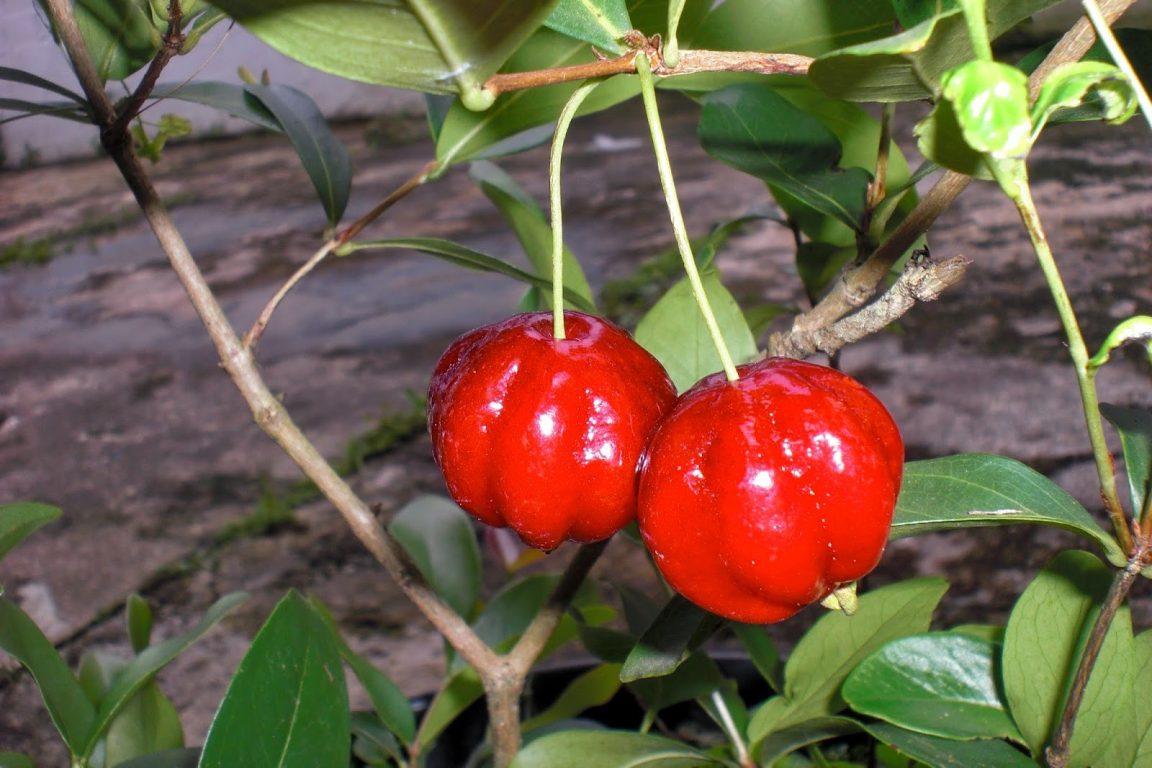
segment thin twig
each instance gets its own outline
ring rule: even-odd
[[[269,323],[272,315],[287,294],[325,258],[335,247],[335,241],[328,241],[293,274],[281,287],[268,302],[251,328],[245,336],[242,343],[247,350],[253,350]]]
[[[121,106],[115,121],[102,132],[101,140],[106,149],[110,150],[110,145],[126,141],[128,134],[128,126],[138,113],[155,88],[161,74],[168,64],[181,50],[186,39],[181,29],[183,21],[183,12],[179,0],[170,0],[168,7],[168,27],[162,39],[161,48],[153,58],[138,85],[130,96]]]
[[[369,212],[355,221],[334,239],[335,246],[346,244],[391,207],[427,181],[430,175],[439,169],[440,165],[438,161],[434,160],[428,162],[415,174],[404,182],[387,196]]]
[[[384,567],[409,598],[468,663],[479,670],[499,663],[495,654],[454,610],[438,597],[396,541],[388,536],[367,504],[357,496],[295,424],[277,397],[268,389],[249,350],[244,347],[170,217],[148,175],[129,143],[124,143],[110,153],[146,217],[217,350],[221,363],[250,407],[258,425],[272,437],[335,506],[359,540]],[[70,0],[46,0],[47,6],[85,92],[101,122],[115,115],[76,23]]]

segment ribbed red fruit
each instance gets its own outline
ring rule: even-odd
[[[638,520],[643,537],[665,579],[687,599],[718,615],[748,624],[782,621],[842,585],[861,578],[876,566],[886,543],[902,475],[904,449],[898,428],[880,401],[856,380],[834,369],[789,359],[773,358],[739,368],[740,380],[730,383],[721,373],[706,378],[684,394],[653,436],[641,466]]]
[[[565,312],[565,340],[554,340],[551,313],[526,313],[471,331],[453,342],[437,364],[429,388],[428,415],[434,453],[451,496],[465,510],[488,525],[512,528],[527,545],[548,551],[568,539],[588,543],[607,538],[635,518],[638,460],[654,427],[676,400],[675,388],[660,363],[623,330],[601,318],[576,312]]]

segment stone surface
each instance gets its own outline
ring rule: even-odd
[[[265,481],[282,488],[300,473],[258,429],[224,373],[177,282],[110,164],[94,161],[5,174],[0,192],[0,245],[62,232],[51,264],[0,271],[0,500],[28,499],[60,505],[65,515],[0,562],[0,584],[38,618],[74,663],[83,650],[125,651],[120,605],[127,594],[143,588],[157,609],[157,637],[167,637],[190,625],[219,596],[240,588],[253,594],[246,604],[161,674],[160,680],[183,714],[190,743],[199,743],[248,640],[286,588],[299,588],[325,600],[351,640],[412,694],[432,689],[440,675],[441,643],[323,501],[304,505],[290,524],[214,547],[219,531],[252,511]],[[1007,454],[1052,475],[1094,511],[1099,506],[1075,388],[1056,317],[1014,212],[990,185],[973,185],[939,222],[930,239],[935,256],[967,255],[974,263],[963,285],[905,318],[902,331],[875,337],[843,353],[842,366],[874,388],[902,425],[912,459],[972,450]],[[325,263],[288,297],[258,348],[263,373],[322,451],[335,457],[381,413],[406,409],[406,391],[420,391],[439,352],[457,333],[513,312],[524,289],[504,279],[462,270],[412,252],[362,253]],[[237,327],[246,329],[281,282],[318,246],[324,218],[288,145],[275,138],[253,137],[171,147],[155,174],[194,253]],[[1152,308],[1152,159],[1145,128],[1135,123],[1115,130],[1086,125],[1055,129],[1038,150],[1032,166],[1039,202],[1089,338],[1096,340],[1123,315]],[[615,110],[576,126],[565,158],[566,230],[595,287],[632,273],[640,261],[673,244],[638,109]],[[892,545],[874,583],[921,573],[947,575],[954,585],[941,610],[941,622],[1003,621],[1014,597],[1057,548],[1084,545],[1057,531],[1003,528],[902,540]],[[410,195],[366,235],[448,237],[523,264],[520,246],[461,168]],[[767,202],[762,185],[710,160],[695,146],[692,110],[680,107],[667,116],[681,195],[693,233]],[[802,304],[791,263],[792,232],[765,222],[740,232],[718,258],[729,285],[743,300]],[[387,517],[417,494],[442,487],[423,436],[366,465],[353,485]],[[50,766],[66,762],[27,675],[10,673],[0,681],[0,748],[28,751]],[[349,217],[362,213],[424,163],[432,150],[424,143],[384,148],[368,145],[361,125],[341,128],[359,169]],[[1147,406],[1152,399],[1148,370],[1134,354],[1125,353],[1100,376],[1105,400]],[[597,579],[651,585],[651,574],[633,546],[617,541],[597,569]],[[546,189],[546,153],[543,148],[501,163],[539,200]],[[159,578],[169,565],[207,551],[197,566]],[[777,630],[786,643],[818,612]],[[1137,595],[1138,618],[1147,618],[1146,596]],[[497,568],[488,568],[488,589],[500,583]]]

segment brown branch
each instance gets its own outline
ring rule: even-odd
[[[463,619],[434,592],[400,546],[384,530],[369,507],[332,468],[292,420],[285,408],[264,382],[249,350],[245,349],[171,219],[142,164],[129,143],[123,143],[110,153],[135,197],[216,348],[221,363],[251,409],[256,422],[286,452],[338,510],[361,543],[378,560],[417,607],[468,663],[479,670],[494,666],[499,659]],[[75,21],[70,0],[45,0],[84,90],[101,122],[115,115]]]
[[[112,146],[127,141],[129,124],[139,113],[141,108],[154,89],[161,74],[171,60],[182,50],[186,38],[181,30],[183,19],[183,11],[179,0],[170,0],[168,8],[168,27],[162,39],[162,46],[150,63],[148,68],[133,93],[121,106],[114,122],[103,130],[101,136],[102,145],[110,152]]]
[[[910,264],[899,278],[883,296],[859,311],[825,327],[818,327],[808,331],[781,333],[772,335],[767,343],[768,355],[801,359],[819,351],[829,355],[834,354],[842,348],[880,331],[905,314],[917,303],[935,300],[946,289],[961,281],[970,262],[963,257],[958,256],[939,263]]]
[[[811,310],[798,316],[793,322],[793,333],[806,333],[828,326],[868,302],[889,270],[972,181],[971,177],[947,170],[910,214],[876,250],[861,264],[844,273],[824,298]],[[1087,19],[1081,18],[1061,39],[1030,77],[1029,86],[1033,96],[1052,69],[1062,64],[1080,60],[1093,43],[1096,37]],[[1110,25],[1134,4],[1135,0],[1105,0],[1100,6]]]

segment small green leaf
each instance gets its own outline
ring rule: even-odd
[[[500,259],[451,241],[434,238],[397,238],[393,239],[352,243],[345,247],[347,253],[363,250],[378,249],[396,249],[415,250],[432,255],[454,264],[471,269],[499,274],[510,277],[547,292],[551,290],[551,280],[531,274]],[[565,288],[565,299],[578,309],[595,314],[596,308],[575,292]]]
[[[245,86],[231,83],[207,81],[198,81],[187,83],[159,83],[152,94],[156,100],[171,99],[208,106],[271,131],[282,133],[284,129],[274,115],[258,100],[251,98]]]
[[[488,198],[500,211],[515,233],[536,273],[540,277],[550,279],[552,269],[551,258],[553,231],[543,212],[536,203],[515,181],[496,165],[488,162],[473,162],[470,175]],[[592,292],[579,262],[569,248],[564,246],[564,281],[565,288],[582,297],[588,305],[596,306]],[[551,293],[541,293],[545,308],[551,309]]]
[[[284,85],[248,85],[244,89],[276,118],[291,141],[316,190],[331,226],[335,226],[342,217],[350,195],[352,171],[350,158],[343,146],[331,131],[324,117],[310,97],[293,87]]]
[[[1130,496],[1136,517],[1144,514],[1152,498],[1152,412],[1144,409],[1119,406],[1103,403],[1100,407],[1101,412],[1119,433],[1123,452],[1126,472],[1129,482]]]
[[[87,100],[79,94],[52,81],[30,72],[16,68],[0,66],[0,80],[8,81],[40,88],[68,98],[76,106],[86,109],[88,104]]]
[[[84,124],[91,124],[91,117],[85,111],[66,102],[55,102],[39,103],[18,99],[0,98],[0,110],[6,110],[21,113],[15,116],[0,119],[0,125],[28,116],[39,115],[63,119]]]
[[[149,681],[133,695],[121,709],[109,726],[105,739],[105,760],[107,765],[118,766],[129,760],[161,751],[179,749],[184,746],[184,735],[179,715],[173,703],[164,695],[156,681]]]
[[[544,23],[547,27],[575,39],[585,41],[605,53],[622,54],[628,49],[619,41],[632,27],[625,0],[560,0]]]
[[[167,750],[138,758],[119,764],[113,768],[197,768],[201,752],[200,748],[181,749]]]
[[[1122,123],[1135,114],[1138,107],[1135,91],[1116,66],[1099,62],[1082,61],[1064,64],[1053,70],[1045,80],[1031,111],[1034,137],[1049,121],[1062,118],[1068,122],[1070,117],[1079,120],[1096,119]]]
[[[621,686],[619,664],[602,664],[591,669],[572,680],[556,700],[545,710],[524,721],[521,726],[522,733],[554,724],[563,720],[573,718],[590,708],[607,703],[614,696]]]
[[[1033,753],[1038,755],[1050,737],[1061,712],[1070,681],[1078,665],[1084,643],[1112,581],[1113,570],[1087,552],[1065,551],[1058,555],[1027,588],[1016,603],[1009,618],[1004,641],[1002,675],[1011,714]],[[1133,719],[1115,716],[1117,712],[1133,712],[1132,676],[1134,665],[1131,620],[1127,607],[1122,607],[1113,621],[1084,694],[1070,745],[1070,766],[1109,765],[1130,765],[1139,740]]]
[[[952,103],[957,120],[966,143],[974,150],[1001,159],[1020,158],[1027,154],[1032,142],[1032,124],[1029,110],[1028,77],[1017,68],[1002,63],[986,61],[970,61],[946,73],[942,81],[942,98]]]
[[[724,624],[724,620],[696,606],[679,595],[674,595],[667,603],[639,640],[628,657],[620,674],[620,680],[631,682],[639,679],[664,676],[674,671]]]
[[[683,391],[705,376],[720,370],[722,365],[687,280],[683,279],[673,286],[640,321],[634,338],[664,365],[678,390]],[[715,269],[701,275],[705,290],[730,353],[737,363],[747,362],[758,354],[756,343],[738,304],[721,282]]]
[[[251,644],[229,686],[206,737],[199,768],[238,768],[274,765],[283,768],[348,765],[350,750],[350,728],[347,696],[337,643],[327,622],[294,590],[281,600]]]
[[[0,752],[0,768],[35,768],[35,764],[30,757],[22,754],[11,752]]]
[[[587,768],[592,765],[601,768],[698,768],[724,765],[679,742],[651,735],[620,731],[591,730],[553,732],[535,740],[525,746],[508,768]]]
[[[1003,738],[1022,740],[1007,711],[998,689],[996,668],[999,649],[993,642],[955,633],[933,633],[902,638],[887,644],[860,663],[845,680],[842,695],[856,712],[882,719],[909,730],[952,739]]]
[[[799,749],[825,740],[848,736],[858,733],[863,729],[857,721],[844,717],[820,717],[795,724],[773,733],[761,743],[758,749],[759,765],[774,766],[779,760]]]
[[[1037,768],[1038,764],[1027,756],[1004,741],[983,739],[970,741],[959,741],[913,732],[885,723],[864,723],[863,728],[881,743],[889,745],[901,753],[929,766],[968,768]]]
[[[741,643],[758,671],[769,684],[775,692],[783,690],[783,663],[775,643],[762,627],[731,622],[730,627]]]
[[[811,719],[834,715],[845,706],[839,691],[843,681],[859,662],[886,643],[901,637],[927,631],[935,607],[947,589],[944,579],[923,578],[899,582],[861,595],[858,611],[850,617],[838,612],[822,616],[796,646],[785,667],[785,685],[783,695],[771,699],[755,713],[749,727],[749,738],[757,744],[770,734]]]
[[[843,150],[837,137],[817,119],[799,109],[768,85],[733,85],[704,97],[698,134],[701,145],[711,156],[794,196],[809,206],[854,230],[861,229],[871,175],[861,168],[839,168]]]
[[[698,652],[691,655],[673,671],[659,677],[642,678],[628,683],[628,688],[647,710],[656,711],[683,702],[711,695],[715,691],[721,689],[725,682],[725,678],[714,661],[704,653]]]
[[[386,675],[370,663],[367,659],[354,651],[339,637],[340,655],[356,676],[367,693],[379,720],[406,745],[410,744],[415,737],[416,727],[414,714],[410,702],[401,689]]]
[[[463,667],[448,676],[421,719],[415,742],[417,747],[422,751],[434,742],[444,730],[463,712],[473,703],[481,699],[484,694],[483,687],[475,671],[469,667]]]
[[[73,755],[87,754],[82,748],[93,728],[96,712],[87,695],[53,645],[19,606],[4,598],[0,598],[0,649],[11,655],[28,669],[35,680],[52,720]]]
[[[1119,565],[1127,561],[1116,543],[1078,502],[1052,481],[1021,463],[1009,458],[985,454],[962,454],[942,458],[906,463],[903,483],[894,516],[891,538],[896,539],[937,530],[967,527],[1031,523],[1045,524],[1081,534],[1100,544],[1110,562]]]
[[[59,518],[62,513],[59,508],[37,503],[20,502],[0,505],[0,559],[31,534],[43,526]]]
[[[478,602],[481,582],[481,558],[471,518],[450,500],[439,496],[423,495],[412,500],[399,511],[389,525],[389,532],[406,550],[435,591],[461,616],[467,619],[472,616]]]
[[[556,586],[559,577],[554,574],[535,574],[517,580],[505,586],[489,602],[473,624],[476,633],[491,647],[499,651],[505,650],[523,633]],[[595,600],[594,588],[589,582],[584,582],[573,603],[574,607],[586,607]],[[576,634],[576,628],[573,624],[571,632]]]
[[[247,593],[233,593],[221,598],[206,610],[200,621],[190,629],[165,641],[149,647],[140,653],[115,677],[109,690],[101,702],[94,727],[82,754],[90,754],[97,740],[106,730],[120,711],[140,689],[147,685],[156,673],[199,639],[227,615],[247,599]]]
[[[141,653],[150,643],[151,633],[153,625],[153,613],[150,605],[143,597],[135,593],[127,598],[125,610],[128,633],[134,653]]]

